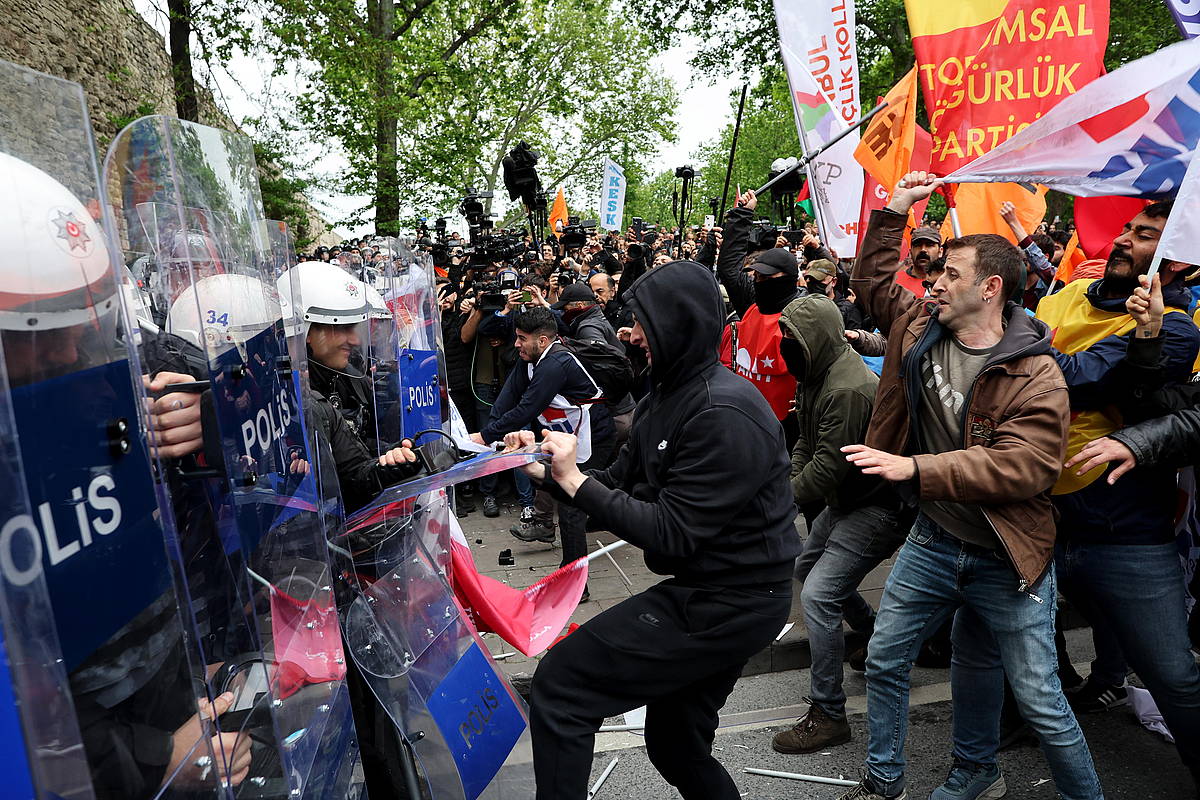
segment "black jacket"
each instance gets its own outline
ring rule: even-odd
[[[472,390],[471,360],[473,345],[466,345],[461,340],[461,331],[468,315],[453,309],[443,313],[441,319],[447,374],[447,384],[452,397],[456,398],[460,395],[469,397]]]
[[[1176,490],[1172,467],[1144,464],[1129,473],[1111,487],[1102,476],[1082,489],[1052,498],[1061,516],[1058,527],[1059,537],[1081,542],[1134,545],[1164,543],[1173,540]],[[1069,355],[1055,351],[1054,355],[1067,381],[1073,412],[1096,409],[1105,410],[1124,422],[1144,419],[1136,391],[1140,385],[1129,377],[1132,373],[1131,356],[1151,343],[1135,341],[1130,334],[1106,337],[1082,351]],[[1200,343],[1200,332],[1184,312],[1164,315],[1160,341],[1154,343],[1162,350],[1157,373],[1163,384],[1180,384],[1189,377]],[[1125,297],[1105,299],[1102,279],[1087,286],[1086,299],[1096,309],[1124,314]],[[1169,308],[1186,308],[1190,294],[1180,280],[1163,287],[1164,304]],[[1128,421],[1123,418],[1127,410],[1137,415]]]
[[[422,471],[419,462],[395,467],[381,466],[358,435],[348,425],[339,410],[323,394],[311,389],[304,394],[303,403],[306,422],[324,453],[311,454],[318,468],[323,468],[318,474],[323,496],[330,496],[333,486],[339,486],[345,510],[348,515],[370,502],[386,487],[415,476]],[[335,475],[327,469],[331,458]]]
[[[1156,466],[1171,469],[1200,464],[1200,383],[1193,383],[1175,388],[1180,399],[1189,404],[1167,415],[1142,422],[1114,433],[1111,437],[1126,445],[1136,457],[1139,468]]]
[[[595,305],[576,317],[568,326],[568,335],[575,339],[599,341],[604,341],[613,347],[617,352],[624,353],[626,349],[624,343],[620,342],[613,327],[606,317],[601,306]],[[612,414],[623,414],[632,411],[635,405],[632,397],[628,393],[626,396],[608,404]]]
[[[650,393],[638,404],[629,440],[608,470],[592,471],[572,501],[601,526],[643,549],[647,566],[654,572],[699,585],[745,586],[788,581],[802,545],[793,523],[796,513],[789,481],[789,461],[782,429],[762,395],[747,381],[718,364],[717,355],[724,311],[716,282],[709,270],[694,262],[674,262],[651,270],[629,289],[627,299],[646,332],[652,357]]]

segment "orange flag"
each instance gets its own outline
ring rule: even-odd
[[[854,156],[872,178],[885,188],[889,194],[894,191],[898,182],[910,168],[916,137],[917,70],[915,65],[906,76],[898,82],[884,98],[889,105],[868,123],[854,152]]]
[[[932,171],[943,176],[996,147],[1088,82],[1104,74],[1103,58],[1108,39],[1109,0],[1077,0],[1071,3],[1024,0],[904,0],[934,145]],[[963,185],[958,189],[958,213],[963,233],[996,233],[1013,238],[997,211],[1005,199],[1013,202],[1026,229],[1032,232],[1045,215],[1044,188],[1035,194],[1010,184]]]
[[[548,223],[553,234],[556,238],[560,235],[561,229],[568,224],[568,211],[563,190],[560,186],[558,191],[548,218]]]

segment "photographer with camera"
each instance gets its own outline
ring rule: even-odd
[[[481,427],[487,424],[501,388],[518,359],[511,333],[497,332],[494,317],[510,305],[511,295],[502,294],[499,308],[495,307],[495,292],[477,290],[473,296],[464,300],[461,307],[468,314],[460,329],[460,341],[471,350],[471,382],[476,409],[475,423]],[[490,518],[498,517],[500,512],[496,496],[500,475],[494,474],[479,478],[479,487],[483,497],[483,514]],[[514,473],[517,493],[522,505],[533,508],[533,489],[525,476]],[[488,307],[487,311],[480,307],[482,301]],[[468,426],[472,421],[463,419]]]

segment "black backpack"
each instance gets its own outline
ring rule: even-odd
[[[623,351],[616,348],[606,341],[593,339],[577,339],[560,335],[560,340],[565,347],[577,357],[593,380],[600,386],[605,402],[614,403],[625,397],[635,385],[635,377],[630,360]]]

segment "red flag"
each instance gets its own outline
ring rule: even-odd
[[[460,531],[455,529],[451,538],[452,574],[451,582],[456,598],[473,620],[478,630],[494,632],[526,656],[535,656],[547,649],[566,625],[578,604],[588,579],[588,561],[585,556],[564,566],[525,589],[517,589],[477,572],[470,549]]]
[[[1114,239],[1120,234],[1124,226],[1149,203],[1138,198],[1119,196],[1101,197],[1076,197],[1074,211],[1076,230],[1080,247],[1088,259],[1107,259]]]
[[[332,596],[297,599],[272,586],[269,599],[276,668],[273,677],[281,697],[286,698],[307,685],[344,679],[346,668],[337,615]]]

